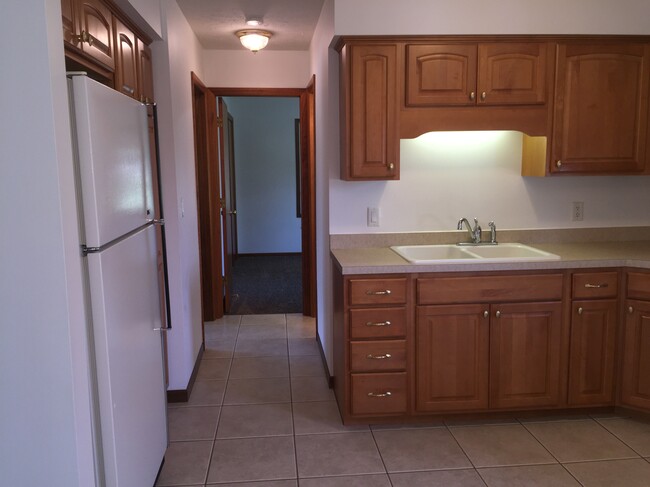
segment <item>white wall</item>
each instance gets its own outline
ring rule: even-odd
[[[94,476],[89,412],[85,326],[70,131],[59,2],[32,1],[5,3],[0,21],[0,74],[0,229],[0,385],[3,398],[0,402],[0,484],[16,486],[53,485],[80,486],[94,486]],[[27,24],[33,29],[30,35],[24,35]]]
[[[488,2],[484,0],[462,0],[446,1],[414,0],[335,0],[336,6],[335,18],[336,34],[343,35],[461,34],[649,34],[650,1],[645,0],[545,0],[501,0],[497,2]]]
[[[272,253],[301,252],[301,219],[296,217],[296,176],[295,119],[299,118],[299,98],[249,97],[230,97],[225,100],[234,123],[235,148],[238,252],[242,254],[249,253]]]
[[[309,55],[308,51],[283,51],[263,50],[254,54],[243,47],[239,50],[203,50],[204,82],[208,87],[268,88],[305,88],[311,76]]]
[[[339,162],[339,121],[338,89],[339,85],[338,54],[329,48],[334,32],[334,0],[325,0],[321,14],[310,46],[311,70],[315,75],[316,153],[316,241],[318,333],[331,372],[333,363],[332,346],[332,286],[329,241],[330,225],[330,182],[335,176]]]
[[[584,177],[525,178],[520,175],[522,134],[517,132],[483,132],[455,133],[428,133],[416,139],[402,140],[400,145],[401,177],[399,181],[381,182],[346,182],[336,179],[330,182],[330,228],[331,234],[454,230],[460,217],[478,217],[485,229],[489,220],[494,220],[498,227],[512,229],[650,225],[650,177],[635,176],[623,177]],[[367,227],[367,207],[380,207],[380,227]],[[574,201],[584,201],[584,221],[571,221],[571,206]]]
[[[201,77],[201,49],[197,39],[175,1],[163,0],[163,40],[152,44],[154,72],[154,90],[159,112],[159,134],[161,157],[161,178],[163,186],[163,205],[166,223],[172,322],[173,329],[168,333],[169,389],[186,389],[202,342],[200,275],[194,146],[190,74],[192,70]]]

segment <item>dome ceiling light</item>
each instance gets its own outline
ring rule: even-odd
[[[254,28],[252,29],[245,29],[234,32],[239,38],[242,45],[254,53],[266,47],[272,34],[271,32],[264,30]],[[250,17],[246,19],[246,25],[253,27],[257,27],[263,24],[262,18],[257,17]]]

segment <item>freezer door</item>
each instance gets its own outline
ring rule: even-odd
[[[71,83],[81,194],[85,232],[85,244],[89,247],[99,247],[143,225],[149,219],[153,218],[153,193],[151,185],[151,169],[149,136],[146,106],[85,76],[74,76]]]
[[[108,487],[152,486],[164,456],[167,443],[165,391],[160,331],[153,331],[161,326],[155,247],[155,226],[150,226],[99,253],[88,255],[88,265],[96,362],[103,456]]]

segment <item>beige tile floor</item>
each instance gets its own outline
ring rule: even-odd
[[[524,486],[529,487],[597,486],[618,487],[650,486],[650,424],[616,416],[537,420],[514,418],[496,423],[484,422],[452,422],[410,427],[384,425],[347,427],[342,425],[333,393],[328,387],[315,339],[314,320],[291,314],[230,316],[206,324],[206,349],[189,403],[169,405],[169,433],[171,441],[157,486],[316,487]]]

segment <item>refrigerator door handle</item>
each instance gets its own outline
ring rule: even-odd
[[[158,219],[153,219],[147,220],[148,222],[153,224],[156,225],[164,226],[165,222],[166,221],[162,218]]]

